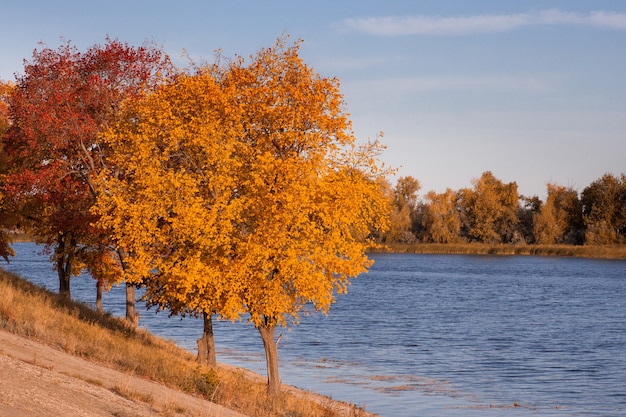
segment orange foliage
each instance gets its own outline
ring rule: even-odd
[[[104,139],[114,151],[113,160],[124,176],[104,175],[98,180],[102,190],[97,209],[104,227],[113,228],[117,242],[131,255],[127,261],[129,275],[144,276],[150,302],[175,313],[215,314],[235,321],[245,313],[259,330],[269,330],[270,338],[275,326],[297,323],[302,310],[327,312],[337,293],[345,292],[350,279],[365,271],[372,263],[365,254],[371,229],[385,229],[388,224],[389,203],[380,189],[385,172],[376,160],[382,146],[376,141],[357,147],[336,79],[319,77],[298,55],[299,43],[289,47],[280,39],[273,48],[263,49],[248,62],[240,58],[225,66],[217,65],[195,70],[194,74],[180,74],[174,82],[141,101],[127,104],[127,118],[106,134]]]

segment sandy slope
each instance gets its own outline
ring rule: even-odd
[[[178,416],[211,417],[245,417],[244,415],[210,402],[125,373],[120,372],[71,355],[43,344],[0,330],[0,416],[5,417],[57,416],[110,417]]]

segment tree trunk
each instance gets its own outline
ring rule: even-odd
[[[126,283],[126,319],[128,323],[131,327],[136,328],[138,324],[138,316],[136,312],[135,305],[135,288],[132,284]]]
[[[203,316],[204,327],[203,328],[203,336],[197,340],[198,350],[197,362],[203,364],[207,365],[213,368],[217,366],[215,344],[212,323],[212,316],[204,311]]]
[[[257,326],[262,338],[265,350],[267,367],[268,383],[268,395],[277,395],[280,391],[280,382],[278,368],[278,353],[277,344],[274,339],[275,325],[264,324]]]
[[[96,285],[96,310],[99,312],[103,312],[102,295],[103,297],[103,284],[102,280],[97,280]]]
[[[71,297],[70,282],[70,278],[66,272],[65,263],[63,259],[59,259],[57,262],[57,269],[59,281],[59,294],[65,298],[70,299]]]
[[[136,312],[135,305],[135,287],[127,282],[126,283],[126,319],[129,325],[130,325],[134,328],[136,328],[138,324],[138,316]],[[117,251],[122,269],[124,270],[126,269],[125,260],[125,251],[120,248]]]
[[[60,232],[57,239],[57,245],[55,249],[56,264],[59,281],[59,294],[64,297],[71,298],[70,284],[71,272],[71,256],[72,248],[68,249],[67,246],[68,242],[66,240],[68,236]]]

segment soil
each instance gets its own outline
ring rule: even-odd
[[[175,417],[181,416],[198,417],[247,417],[242,414],[202,399],[126,373],[120,372],[40,343],[0,330],[0,417],[66,416],[87,417],[150,417],[154,416]]]

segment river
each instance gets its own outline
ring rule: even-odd
[[[304,317],[299,326],[283,331],[279,344],[280,371],[283,382],[359,405],[384,417],[539,416],[626,416],[626,261],[524,256],[485,256],[374,254],[375,263],[370,272],[354,280],[347,295],[339,295],[329,315]],[[265,374],[263,346],[258,331],[244,323],[217,322],[214,327],[218,360]],[[54,291],[58,289],[58,281],[47,256],[33,243],[15,243],[16,257],[2,267]],[[201,320],[168,318],[166,313],[142,310],[139,325],[194,352],[202,327]],[[95,285],[92,279],[82,276],[72,280],[72,298],[94,305]],[[105,309],[116,315],[124,316],[124,287],[115,287],[103,296]]]

